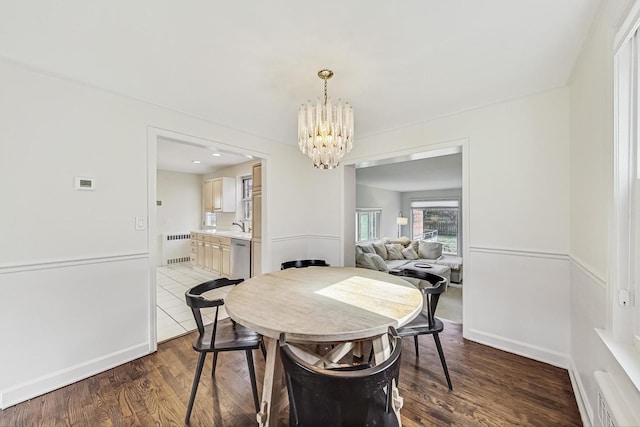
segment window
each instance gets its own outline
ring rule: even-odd
[[[412,239],[417,240],[425,240],[443,243],[443,253],[459,255],[460,251],[460,213],[458,200],[416,200],[411,202],[412,235]]]
[[[252,176],[243,176],[242,179],[242,221],[252,221]]]
[[[638,296],[640,292],[640,212],[640,190],[638,152],[640,93],[640,39],[638,35],[638,22],[637,18],[640,14],[637,4],[630,16],[633,20],[627,19],[616,39],[618,48],[615,55],[614,118],[615,122],[614,155],[614,214],[610,232],[613,236],[613,245],[610,249],[611,280],[610,291],[613,333],[628,343],[632,343],[640,351],[640,315],[638,315]],[[634,292],[636,296],[635,308],[633,301]]]
[[[382,209],[356,209],[356,242],[380,239],[380,224]]]

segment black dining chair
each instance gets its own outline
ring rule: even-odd
[[[392,349],[390,357],[375,367],[367,364],[329,369],[313,366],[298,356],[287,342],[285,333],[280,335],[279,348],[284,369],[289,401],[289,426],[343,427],[352,426],[375,426],[394,427],[400,425],[399,416],[402,399],[398,397],[397,385],[399,376],[401,349],[401,341],[394,328],[390,327],[388,335]]]
[[[281,265],[281,270],[292,268],[303,268],[312,266],[329,267],[325,260],[315,259],[304,259],[302,260],[296,260],[283,262]]]
[[[452,385],[440,339],[438,334],[444,330],[444,324],[435,314],[440,295],[447,289],[447,280],[443,277],[428,272],[409,269],[391,270],[390,273],[397,276],[408,277],[428,282],[432,286],[420,286],[424,298],[423,309],[419,315],[407,324],[397,329],[399,337],[413,336],[415,348],[416,357],[419,357],[418,335],[429,335],[433,336],[440,359],[445,375],[449,389],[452,390]]]
[[[260,410],[252,351],[259,348],[265,357],[265,350],[262,336],[256,332],[235,322],[231,318],[219,319],[219,310],[224,304],[223,298],[211,299],[206,298],[202,294],[208,291],[226,286],[240,284],[245,279],[234,279],[221,278],[202,283],[188,290],[185,294],[186,303],[192,310],[197,327],[198,335],[193,343],[193,349],[199,353],[199,357],[194,378],[189,401],[185,418],[185,424],[189,422],[200,378],[207,354],[213,353],[212,377],[215,373],[217,358],[219,352],[244,350],[246,356],[256,412]],[[205,325],[202,318],[201,308],[215,307],[215,314],[213,323]]]

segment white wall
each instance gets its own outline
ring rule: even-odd
[[[463,153],[463,162],[468,161],[468,195],[469,227],[465,253],[464,334],[467,338],[563,367],[569,367],[569,264],[567,255],[569,244],[569,90],[562,88],[398,129],[357,141],[347,163],[393,157],[456,145],[460,141],[468,141],[468,147]],[[389,147],[389,141],[395,141],[391,153]]]
[[[158,248],[162,247],[162,234],[186,233],[202,228],[201,223],[202,199],[201,194],[202,176],[198,174],[191,174],[157,170],[157,200],[163,203],[156,207],[156,233]],[[156,267],[160,265],[159,256],[155,263]]]
[[[335,202],[340,173],[318,173],[296,147],[280,144],[158,107],[55,77],[0,60],[0,192],[3,196],[0,257],[0,331],[5,340],[0,357],[0,408],[8,406],[153,351],[155,289],[152,270],[157,231],[153,220],[147,230],[135,231],[135,217],[155,218],[155,212],[148,209],[157,196],[148,189],[156,184],[155,168],[151,171],[148,137],[155,128],[215,141],[220,146],[245,150],[266,160],[265,214],[268,224],[263,243],[266,272],[293,242],[302,242],[301,247],[306,253],[309,241],[323,240],[327,245],[316,245],[335,258],[341,253],[339,233],[341,228],[339,202]],[[95,177],[97,190],[80,192],[73,189],[74,176]],[[35,337],[41,339],[46,352],[32,351]],[[296,194],[297,202],[291,203],[291,196]],[[315,214],[324,220],[315,222]]]
[[[613,188],[612,167],[613,145],[613,36],[621,21],[621,16],[627,5],[627,0],[617,0],[602,3],[598,18],[592,27],[589,38],[585,43],[573,71],[570,83],[571,95],[571,156],[570,160],[571,182],[570,244],[571,268],[571,354],[573,362],[571,370],[580,392],[577,397],[587,413],[591,424],[598,425],[596,384],[593,374],[597,369],[611,373],[616,379],[617,385],[630,400],[640,403],[640,394],[606,348],[593,328],[607,328],[609,308],[608,257],[608,218],[612,208]]]
[[[356,208],[382,208],[380,238],[396,238],[398,233],[397,218],[398,214],[401,210],[401,193],[362,185],[356,185]]]

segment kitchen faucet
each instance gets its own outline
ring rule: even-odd
[[[239,223],[233,222],[232,225],[238,225],[241,229],[243,233],[246,232],[245,229],[245,224],[243,223]]]

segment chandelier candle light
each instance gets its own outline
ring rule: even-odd
[[[338,166],[343,156],[351,150],[354,133],[353,109],[349,103],[343,104],[340,99],[337,105],[332,105],[331,100],[327,95],[327,80],[333,76],[333,71],[324,69],[318,72],[318,76],[324,80],[324,105],[319,98],[315,107],[311,105],[311,101],[300,107],[298,114],[298,145],[303,154],[307,154],[312,159],[314,167],[322,169],[332,169]]]

